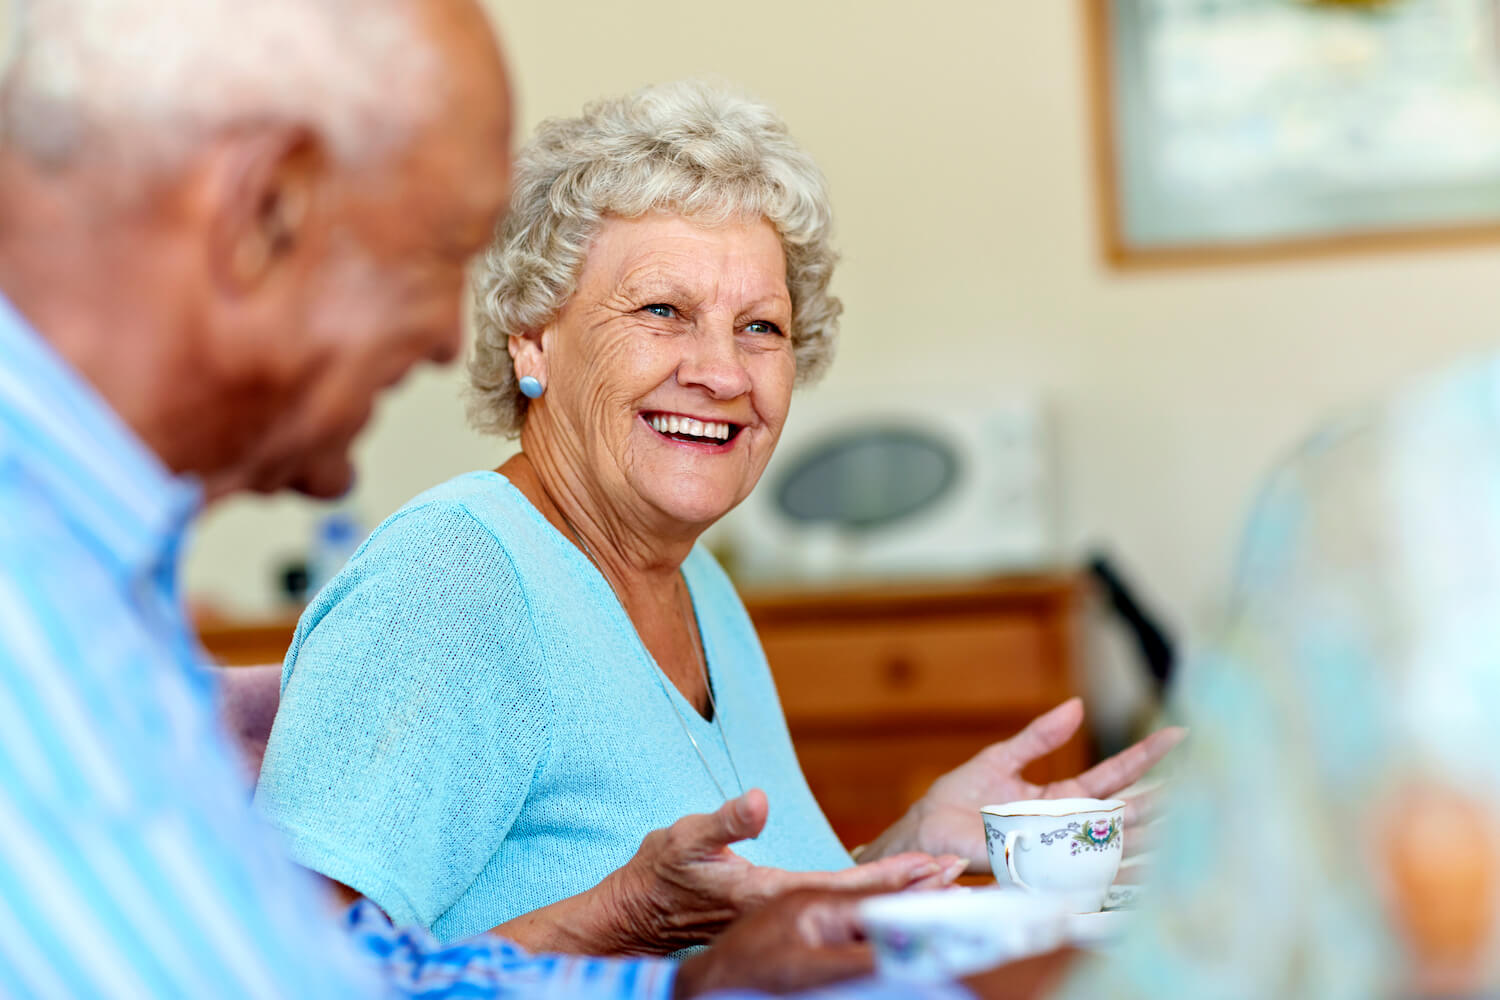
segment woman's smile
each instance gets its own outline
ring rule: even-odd
[[[658,411],[643,411],[640,419],[659,437],[675,446],[688,448],[710,455],[724,454],[731,451],[744,426],[739,423],[707,417],[700,418],[681,413]]]

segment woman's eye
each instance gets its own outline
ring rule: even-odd
[[[746,332],[754,334],[763,334],[780,335],[782,331],[776,324],[766,321],[754,321],[746,325]]]
[[[666,304],[658,303],[644,306],[642,310],[661,318],[671,318],[677,313],[673,306]]]

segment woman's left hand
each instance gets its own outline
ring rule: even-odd
[[[1027,764],[1063,746],[1083,721],[1083,702],[1075,697],[1037,718],[1017,735],[983,749],[972,759],[937,780],[927,793],[894,825],[860,853],[864,862],[907,851],[957,855],[969,859],[969,873],[982,873],[990,869],[979,811],[984,805],[1029,799],[1079,797],[1108,798],[1137,781],[1185,737],[1186,731],[1176,726],[1163,729],[1073,778],[1041,786],[1027,781],[1019,774]],[[1126,826],[1146,820],[1148,805],[1143,796],[1127,800]]]

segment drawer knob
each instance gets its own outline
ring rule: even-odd
[[[890,687],[903,688],[912,686],[916,680],[917,668],[910,658],[898,654],[887,659],[884,666],[884,671],[886,682]]]

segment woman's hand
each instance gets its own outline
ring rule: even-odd
[[[798,889],[843,890],[874,892],[950,884],[968,864],[962,857],[937,858],[917,853],[894,853],[880,861],[835,872],[795,872],[754,865],[730,850],[731,844],[759,835],[768,817],[768,803],[763,791],[752,790],[713,813],[687,816],[665,829],[650,832],[631,861],[605,879],[595,890],[597,905],[603,908],[605,954],[661,954],[709,941],[730,922],[758,909],[774,897]]]
[[[937,780],[928,792],[895,824],[862,852],[863,859],[877,859],[912,850],[961,856],[967,860],[969,872],[988,872],[989,864],[979,810],[983,805],[1038,798],[1111,797],[1138,780],[1186,735],[1178,726],[1161,730],[1071,779],[1040,786],[1024,780],[1019,773],[1028,763],[1062,746],[1077,730],[1083,719],[1082,702],[1075,697],[1037,718],[1016,736],[983,749],[972,759]],[[1127,800],[1126,827],[1145,820],[1151,806],[1145,795]]]
[[[760,834],[769,813],[766,795],[756,788],[712,813],[691,815],[646,836],[635,856],[594,888],[526,914],[495,928],[495,932],[535,951],[602,955],[665,954],[709,941],[731,921],[755,911],[772,898],[794,890],[898,891],[909,888],[935,888],[951,884],[969,863],[959,856],[934,857],[917,853],[894,853],[878,862],[859,865],[837,872],[794,872],[751,864],[728,848],[734,843]]]

